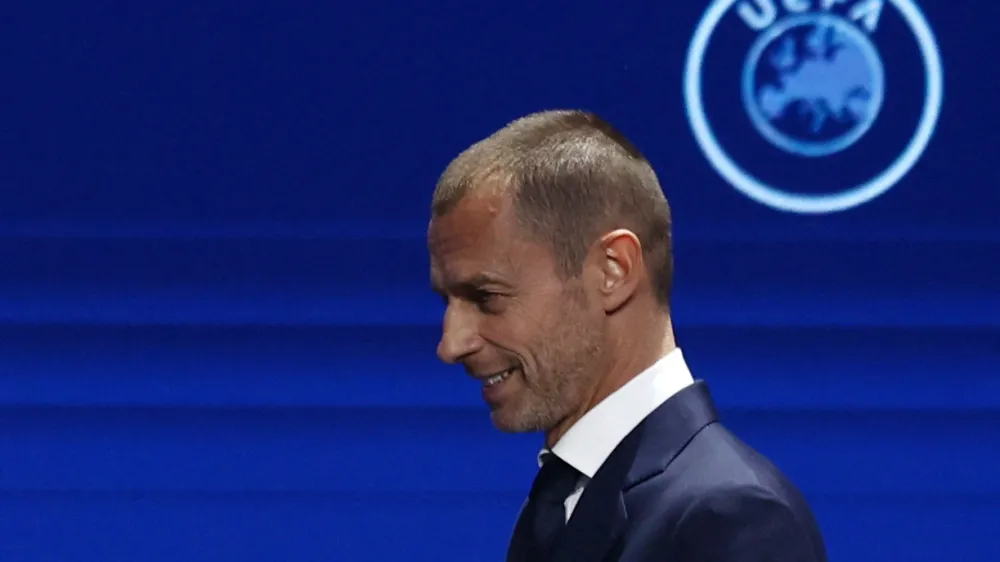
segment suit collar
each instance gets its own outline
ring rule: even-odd
[[[588,562],[601,560],[615,544],[627,526],[628,516],[624,494],[634,486],[662,472],[686,445],[701,429],[717,420],[717,413],[706,384],[697,380],[694,384],[677,393],[649,415],[618,445],[588,484],[560,541],[553,562]]]
[[[623,482],[623,490],[627,490],[639,483],[665,470],[668,466],[698,432],[708,425],[718,421],[718,413],[706,383],[697,380],[694,384],[678,393],[650,415],[630,436],[638,441],[627,477]]]
[[[554,446],[552,452],[576,469],[589,479],[593,477],[623,439],[646,418],[673,395],[692,384],[693,379],[680,348],[675,348],[595,406],[576,422]]]

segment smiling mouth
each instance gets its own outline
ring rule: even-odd
[[[497,374],[483,379],[483,387],[488,388],[498,385],[512,376],[516,370],[515,366]]]

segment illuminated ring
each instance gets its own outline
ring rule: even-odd
[[[734,187],[749,198],[778,210],[807,214],[833,213],[866,203],[887,191],[913,168],[926,148],[937,125],[943,98],[943,71],[940,55],[933,33],[919,8],[910,0],[888,0],[901,13],[916,37],[923,57],[926,80],[924,107],[915,133],[904,150],[888,168],[871,180],[842,192],[823,195],[808,195],[789,193],[766,185],[742,169],[725,153],[712,132],[701,99],[701,71],[705,53],[713,31],[728,10],[738,0],[714,0],[703,16],[694,33],[688,51],[684,73],[684,96],[689,124],[700,148],[716,171]]]

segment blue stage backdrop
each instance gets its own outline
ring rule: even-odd
[[[1000,203],[996,3],[968,0],[822,0],[639,2],[349,2],[302,0],[270,2],[10,3],[0,18],[0,553],[3,562],[402,561],[494,561],[502,558],[514,519],[534,473],[538,437],[495,433],[474,384],[433,357],[443,310],[429,290],[424,234],[432,185],[449,159],[471,142],[521,115],[546,108],[589,108],[608,118],[638,143],[657,169],[676,216],[676,329],[693,371],[713,387],[726,422],[798,481],[819,515],[833,561],[996,562],[1000,557]]]

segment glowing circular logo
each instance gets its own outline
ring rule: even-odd
[[[714,169],[739,192],[762,204],[782,211],[809,214],[837,212],[861,205],[888,191],[917,163],[931,139],[939,117],[943,96],[943,76],[939,51],[929,26],[912,0],[758,0],[714,0],[703,16],[690,43],[684,74],[684,97],[690,126],[701,149]],[[905,23],[912,37],[911,64],[923,77],[923,90],[911,88],[905,78],[897,78],[896,88],[888,79],[878,47],[879,40],[903,43],[899,36],[878,37],[876,33],[887,3]],[[728,75],[738,59],[743,72],[731,80]],[[714,122],[728,137],[715,130],[707,115],[720,115]],[[884,103],[887,90],[894,104],[891,112]],[[723,23],[727,33],[719,41],[715,37]],[[742,101],[742,112],[733,112],[734,100]],[[891,64],[906,65],[895,52]]]

